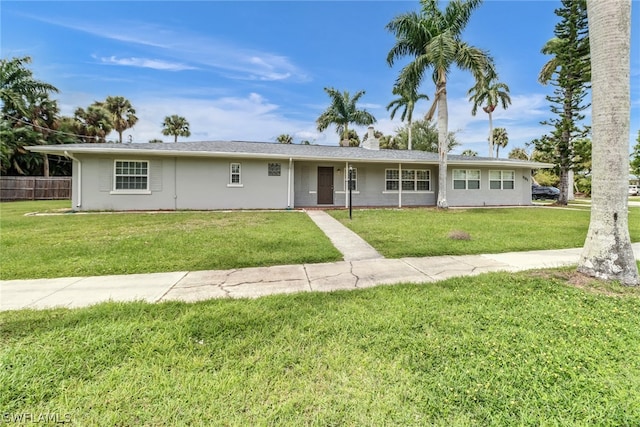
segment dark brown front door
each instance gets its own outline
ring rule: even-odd
[[[333,175],[334,177],[333,167],[318,167],[317,204],[333,204]]]

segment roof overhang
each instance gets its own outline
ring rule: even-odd
[[[439,161],[419,158],[412,159],[408,158],[403,159],[391,158],[367,158],[348,156],[339,157],[326,155],[287,154],[232,151],[203,151],[191,150],[187,151],[173,150],[146,149],[126,148],[102,147],[98,144],[90,146],[79,146],[71,144],[64,145],[54,145],[24,146],[30,152],[43,153],[68,157],[80,154],[119,156],[165,157],[200,158],[231,158],[254,159],[274,159],[304,161],[325,161],[359,163],[429,164],[438,165]],[[507,159],[466,158],[462,159],[449,157],[447,161],[449,166],[482,167],[507,167],[538,169],[553,168],[554,164]]]

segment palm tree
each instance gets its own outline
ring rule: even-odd
[[[103,107],[102,107],[101,103],[95,103],[86,108],[88,109],[79,108],[73,113],[77,124],[77,132],[83,136],[84,142],[105,142],[105,138],[113,129],[112,118],[112,114]]]
[[[489,119],[489,153],[493,157],[494,145],[494,134],[493,129],[492,114],[497,106],[501,105],[505,110],[511,102],[509,94],[509,87],[504,83],[498,82],[495,74],[488,72],[482,79],[477,81],[475,85],[468,91],[468,95],[471,102],[473,102],[472,115],[475,117],[478,107],[484,105],[482,108],[488,115]]]
[[[400,108],[405,107],[401,115],[401,121],[407,120],[408,138],[408,149],[412,151],[412,135],[411,130],[413,111],[418,100],[423,99],[429,99],[426,94],[419,94],[417,91],[417,85],[413,84],[408,84],[405,86],[395,86],[392,91],[394,95],[398,95],[401,97],[394,100],[387,105],[386,109],[391,111],[390,119],[393,119],[396,113]]]
[[[401,87],[407,84],[419,85],[428,70],[433,70],[432,76],[437,89],[432,104],[426,119],[431,120],[437,108],[438,118],[439,173],[437,207],[442,208],[449,208],[446,200],[447,166],[448,115],[446,90],[447,76],[452,66],[471,71],[476,79],[480,80],[485,72],[493,69],[492,60],[486,52],[461,40],[461,35],[469,20],[472,12],[480,5],[481,0],[453,0],[447,4],[444,12],[439,9],[437,0],[421,0],[421,13],[411,12],[397,16],[386,27],[397,37],[396,43],[387,55],[387,62],[391,67],[397,59],[408,55],[414,57],[413,61],[403,68],[396,83]]]
[[[499,149],[507,146],[509,141],[508,136],[506,129],[502,127],[500,127],[493,129],[492,137],[493,143],[495,147],[496,153],[495,157],[499,159]]]
[[[321,132],[325,130],[331,125],[335,125],[337,132],[341,139],[340,145],[349,146],[349,123],[365,126],[370,125],[376,122],[375,117],[365,110],[361,110],[357,109],[356,104],[361,97],[365,94],[365,91],[358,91],[352,98],[348,91],[340,92],[332,88],[324,88],[331,99],[331,105],[320,115],[316,121],[318,131]]]
[[[189,137],[191,134],[190,129],[190,125],[186,118],[181,116],[175,115],[166,116],[163,123],[163,127],[162,134],[167,136],[172,135],[174,136],[174,143],[177,143],[178,136]]]
[[[132,106],[129,100],[121,96],[117,96],[113,97],[109,96],[102,105],[112,114],[112,119],[113,129],[119,134],[119,143],[122,143],[122,135],[123,131],[134,126],[138,119],[135,115],[136,111]]]
[[[530,158],[526,150],[520,147],[515,147],[509,152],[508,157],[509,159],[530,160]]]
[[[42,144],[47,144],[49,135],[58,128],[58,119],[59,109],[56,101],[50,99],[46,93],[42,93],[30,100],[29,111],[29,115],[28,119],[33,129],[39,136],[37,143]],[[43,163],[43,177],[49,177],[49,163],[47,153],[42,153]]]
[[[42,94],[47,94],[50,92],[58,93],[58,89],[47,83],[34,79],[32,71],[26,68],[26,64],[31,63],[31,58],[27,56],[19,58],[14,58],[10,60],[0,59],[0,101],[2,101],[2,111],[5,115],[9,114],[21,117],[28,115],[28,99],[32,99]]]
[[[475,151],[470,149],[466,149],[460,154],[463,156],[470,157],[474,157],[478,156],[478,152]]]
[[[349,129],[346,134],[346,140],[342,140],[345,145],[345,146],[356,147],[360,146],[361,143],[360,138],[355,130],[351,129]]]
[[[293,138],[291,135],[287,134],[280,134],[276,139],[277,142],[283,144],[292,144],[293,142]]]
[[[428,121],[423,119],[414,121],[411,126],[411,130],[413,141],[413,150],[439,153],[439,138],[437,126],[433,121]],[[397,149],[408,149],[408,131],[407,127],[396,128],[396,133],[394,140]],[[455,132],[449,132],[446,143],[446,147],[447,153],[461,144],[456,139]]]
[[[587,0],[591,53],[592,91],[592,198],[590,225],[577,270],[588,275],[608,280],[617,280],[626,285],[636,286],[640,283],[637,266],[630,240],[628,225],[628,173],[629,169],[628,146],[630,123],[630,50],[631,0],[616,0],[604,2],[600,0]]]

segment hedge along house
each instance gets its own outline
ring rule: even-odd
[[[371,130],[364,147],[348,147],[228,141],[168,143],[78,144],[24,147],[31,151],[65,156],[73,160],[72,203],[74,210],[183,210],[324,208],[349,206],[348,171],[352,169],[352,206],[357,207],[436,206],[438,183],[438,154],[429,152],[379,149]],[[531,170],[552,166],[543,163],[506,159],[497,159],[448,155],[447,200],[450,206],[519,206],[531,204]]]

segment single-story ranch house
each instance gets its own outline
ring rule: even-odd
[[[139,143],[75,144],[25,147],[31,151],[65,156],[73,160],[72,205],[75,210],[160,210],[283,209],[318,207],[347,207],[349,202],[348,171],[352,170],[352,207],[368,207],[436,206],[438,184],[438,154],[429,152],[379,149],[376,138],[367,138],[365,147],[350,147],[226,141],[166,143]],[[531,204],[531,169],[550,168],[549,164],[507,159],[497,159],[448,155],[447,200],[449,206],[518,206]]]

